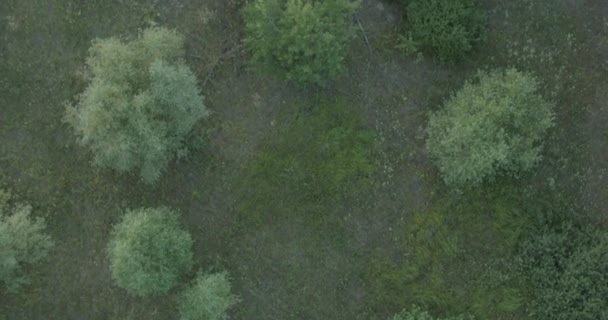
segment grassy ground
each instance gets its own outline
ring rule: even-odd
[[[145,299],[131,298],[111,282],[105,251],[109,230],[126,207],[169,205],[181,211],[184,224],[193,235],[198,268],[220,268],[229,271],[242,302],[231,311],[233,319],[383,319],[412,303],[424,303],[437,313],[471,311],[486,319],[524,319],[526,287],[501,263],[510,258],[526,217],[509,213],[534,211],[523,204],[541,194],[549,204],[556,197],[567,199],[573,207],[583,208],[594,222],[607,223],[608,150],[606,92],[607,31],[604,20],[608,7],[602,0],[572,1],[545,0],[481,1],[490,16],[484,43],[460,66],[443,66],[428,58],[407,57],[393,48],[395,35],[402,27],[402,10],[395,2],[364,0],[359,17],[372,46],[369,52],[361,36],[352,46],[347,75],[320,91],[300,88],[248,72],[240,42],[241,22],[238,10],[243,1],[195,0],[145,1],[6,0],[0,2],[0,173],[21,198],[32,203],[37,213],[46,215],[57,244],[48,261],[34,269],[33,284],[17,296],[0,292],[0,318],[13,319],[172,319],[176,317],[173,291],[168,296]],[[176,28],[187,36],[188,61],[198,75],[209,108],[213,110],[209,143],[189,159],[173,164],[156,187],[147,187],[132,177],[93,168],[86,150],[75,146],[73,134],[62,121],[63,104],[83,89],[82,67],[91,38],[131,34],[153,22]],[[427,112],[433,109],[479,67],[513,67],[535,72],[547,85],[543,92],[557,103],[558,123],[548,142],[545,160],[539,169],[521,180],[485,190],[479,194],[454,196],[445,191],[424,151],[424,129]],[[336,114],[324,114],[323,109],[335,109]]]

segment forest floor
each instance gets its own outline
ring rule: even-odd
[[[524,207],[526,199],[539,195],[529,190],[552,190],[552,197],[564,197],[596,223],[608,224],[608,2],[601,0],[482,0],[488,15],[488,29],[481,43],[463,64],[445,66],[429,58],[409,57],[395,48],[396,37],[403,27],[403,8],[393,1],[363,0],[358,17],[371,45],[369,51],[361,33],[350,48],[345,75],[322,89],[302,88],[250,72],[241,42],[242,23],[239,0],[151,0],[139,1],[5,0],[0,2],[0,175],[22,200],[32,203],[36,213],[45,216],[56,245],[47,261],[33,269],[33,284],[15,296],[0,292],[0,319],[176,319],[175,290],[165,297],[133,298],[112,283],[106,251],[110,229],[127,208],[167,205],[180,210],[183,224],[193,234],[197,268],[228,270],[241,301],[231,312],[232,319],[382,319],[414,303],[426,304],[438,313],[470,311],[488,319],[524,319],[525,283],[481,285],[493,272],[504,272],[503,267],[493,267],[509,259],[516,241],[498,239],[520,235],[528,218],[509,213]],[[131,36],[152,23],[175,28],[186,36],[187,60],[197,75],[208,107],[212,112],[208,144],[184,160],[172,164],[156,186],[146,186],[135,177],[91,167],[91,154],[77,145],[72,130],[63,122],[64,106],[84,89],[83,66],[92,39],[117,35]],[[543,94],[556,103],[557,126],[552,130],[540,168],[517,182],[507,181],[501,186],[491,186],[478,194],[454,195],[447,193],[424,149],[426,117],[480,68],[511,67],[533,72],[544,82]],[[373,135],[373,169],[356,183],[320,195],[303,187],[298,179],[259,169],[285,160],[293,137],[296,148],[315,150],[314,141],[305,140],[306,126],[330,132],[334,129],[316,109],[326,105],[354,119],[347,127]],[[295,159],[305,167],[316,158],[305,152]],[[458,210],[462,218],[446,218],[445,211]],[[422,227],[440,235],[418,235]],[[478,216],[488,212],[486,221]]]

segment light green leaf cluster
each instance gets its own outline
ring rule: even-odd
[[[142,179],[148,183],[153,183],[158,179],[169,161],[175,156],[177,152],[184,149],[184,138],[192,129],[195,123],[209,114],[198,91],[196,77],[183,62],[183,39],[177,32],[162,28],[146,29],[137,39],[126,43],[117,38],[112,38],[95,41],[90,49],[87,65],[91,77],[89,85],[81,95],[76,106],[68,106],[66,119],[74,128],[82,145],[87,146],[93,151],[95,164],[122,172],[127,172],[138,168]]]
[[[191,236],[185,231],[180,228],[177,214],[168,208],[163,207],[159,208],[145,208],[129,211],[125,215],[120,223],[114,227],[108,250],[109,252],[112,275],[117,285],[138,296],[165,293],[178,283],[179,277],[190,270],[193,262],[192,245]]]
[[[13,292],[28,282],[28,277],[24,274],[22,270],[24,266],[33,264],[38,262],[47,256],[49,249],[53,246],[53,242],[49,236],[44,232],[45,226],[44,219],[40,218],[31,219],[32,206],[23,204],[10,205],[11,195],[4,190],[0,190],[0,281],[8,291]]]
[[[220,320],[227,319],[227,310],[238,302],[238,298],[231,293],[231,288],[227,273],[224,272],[206,275],[199,273],[193,284],[182,292],[178,305],[181,320]]]
[[[281,74],[289,80],[303,84],[311,83],[321,85],[327,81],[339,75],[344,69],[343,62],[346,48],[354,33],[353,26],[349,19],[358,7],[359,2],[347,0],[310,1],[305,0],[255,0],[245,9],[246,27],[246,44],[252,52],[252,64],[263,71],[268,71]]]
[[[413,306],[408,310],[404,310],[390,319],[391,320],[471,320],[475,319],[471,316],[462,315],[445,318],[436,318],[432,316],[426,311],[417,306]]]
[[[476,185],[501,173],[515,174],[532,168],[540,160],[541,141],[548,128],[552,126],[554,117],[551,104],[546,101],[538,94],[539,84],[532,75],[512,69],[503,71],[479,72],[475,80],[468,83],[446,103],[443,109],[431,114],[428,127],[427,149],[439,168],[446,183],[458,187]]]
[[[467,52],[471,50],[473,45],[479,38],[484,19],[481,11],[477,6],[476,0],[412,0],[407,7],[407,15],[411,40],[421,45],[423,49],[427,49],[437,56],[443,62],[454,61],[462,58]]]

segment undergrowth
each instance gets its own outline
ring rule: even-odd
[[[309,112],[300,113],[292,124],[276,133],[276,138],[266,144],[246,168],[239,183],[244,198],[239,209],[246,220],[260,222],[264,220],[292,214],[311,216],[323,215],[324,208],[364,191],[371,182],[371,176],[375,170],[375,138],[373,133],[364,127],[359,115],[352,108],[348,101],[340,99],[321,101]]]
[[[369,307],[377,314],[390,314],[414,304],[424,306],[435,314],[446,316],[464,313],[470,313],[481,319],[503,319],[523,313],[526,291],[520,266],[516,259],[519,242],[530,232],[532,218],[526,195],[514,185],[503,186],[463,195],[440,194],[430,207],[415,214],[406,221],[400,236],[395,241],[399,251],[388,254],[379,250],[369,262],[366,279],[371,298]]]

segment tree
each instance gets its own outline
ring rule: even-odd
[[[552,126],[554,117],[551,104],[544,100],[538,93],[539,84],[535,78],[529,74],[510,69],[505,71],[479,72],[474,81],[469,82],[446,103],[443,109],[431,114],[428,127],[427,151],[438,166],[446,183],[458,187],[478,184],[502,172],[512,174],[531,169],[540,159],[541,141],[548,128]]]
[[[25,266],[34,264],[40,261],[47,256],[49,249],[53,246],[53,242],[49,236],[45,233],[45,223],[44,219],[39,217],[34,219],[31,218],[32,207],[30,205],[18,203],[11,206],[11,196],[9,192],[0,189],[0,281],[8,291],[13,292],[17,290],[29,281],[23,270]]]
[[[127,211],[121,222],[114,227],[108,249],[109,253],[112,276],[118,285],[133,294],[139,296],[164,293],[176,285],[180,276],[189,271],[192,265],[192,240],[190,235],[180,228],[177,214],[168,208],[162,207],[160,208],[145,208]]]
[[[461,315],[459,316],[444,318],[436,318],[432,316],[426,311],[417,306],[412,306],[412,308],[408,310],[404,310],[394,316],[391,320],[473,320],[474,318],[470,316]]]
[[[245,42],[252,53],[252,63],[257,69],[278,73],[290,80],[303,84],[311,83],[321,85],[327,80],[337,76],[344,70],[343,61],[347,45],[354,34],[354,30],[350,18],[358,6],[358,1],[341,0],[311,1],[307,0],[255,0],[245,8],[246,32]]]
[[[207,275],[199,273],[193,284],[182,292],[178,306],[181,320],[220,320],[227,319],[226,311],[231,307],[238,302],[238,298],[231,293],[230,283],[226,272]]]
[[[476,0],[407,0],[407,16],[409,24],[409,31],[413,41],[432,52],[442,61],[454,61],[463,57],[465,53],[471,50],[474,43],[478,41],[483,25],[483,15],[477,6]]]
[[[80,96],[76,105],[67,107],[66,119],[72,126],[78,135],[80,144],[88,147],[92,150],[95,164],[122,172],[127,172],[138,168],[140,176],[147,183],[155,182],[173,156],[183,154],[185,149],[184,139],[197,121],[206,117],[208,113],[198,89],[195,76],[183,62],[183,38],[174,31],[161,28],[151,28],[146,30],[135,40],[128,42],[115,38],[94,41],[87,60],[87,69],[90,74],[89,85]]]

